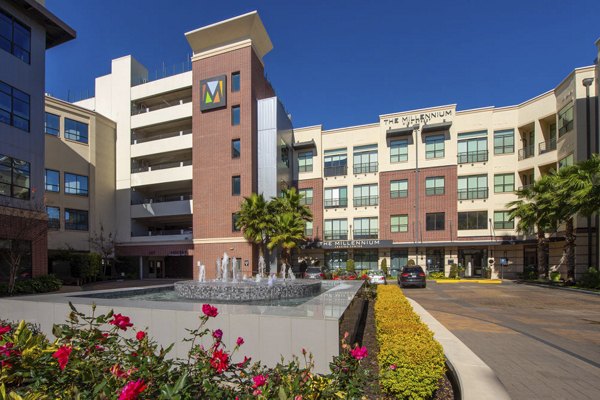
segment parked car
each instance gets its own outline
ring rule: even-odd
[[[385,276],[382,271],[368,271],[367,274],[369,278],[370,283],[375,284],[384,284],[386,283],[385,278]]]
[[[312,266],[313,267],[308,267],[304,274],[304,278],[307,279],[322,279],[321,268]]]
[[[426,288],[426,275],[422,267],[418,266],[405,266],[402,270],[398,277],[398,283],[400,287],[415,286],[423,288]]]

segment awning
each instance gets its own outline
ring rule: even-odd
[[[316,144],[313,138],[309,141],[303,142],[298,142],[293,144],[293,149],[296,150],[300,150],[307,149],[316,148]]]
[[[389,129],[386,132],[386,138],[391,138],[400,137],[404,136],[411,135],[413,131],[413,127],[405,127],[407,128]]]
[[[424,125],[422,129],[422,133],[425,133],[439,131],[444,131],[449,130],[452,124],[452,122],[441,122],[443,123],[438,123],[426,125]]]

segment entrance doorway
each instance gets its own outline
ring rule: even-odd
[[[487,249],[459,249],[458,256],[460,264],[465,268],[465,277],[481,277],[483,268],[487,263]]]
[[[151,278],[164,278],[164,260],[162,259],[149,259],[148,262],[148,277]]]
[[[529,270],[534,271],[538,271],[537,248],[535,247],[524,247],[523,252],[523,273]]]
[[[390,256],[391,254],[391,276],[396,277],[402,268],[407,265],[408,261],[408,249],[403,249],[401,250],[392,250]]]

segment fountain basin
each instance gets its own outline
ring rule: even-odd
[[[175,292],[180,297],[188,299],[219,301],[238,301],[271,300],[295,298],[307,297],[318,294],[321,289],[321,281],[301,279],[294,280],[276,280],[271,285],[266,281],[257,282],[250,280],[246,280],[239,282],[231,282],[209,281],[205,282],[193,281],[186,281],[176,282],[174,285]]]

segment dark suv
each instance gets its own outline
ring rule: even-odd
[[[402,270],[400,274],[398,274],[398,283],[401,288],[408,286],[415,286],[423,288],[426,288],[426,276],[424,270],[419,266],[405,266]]]

